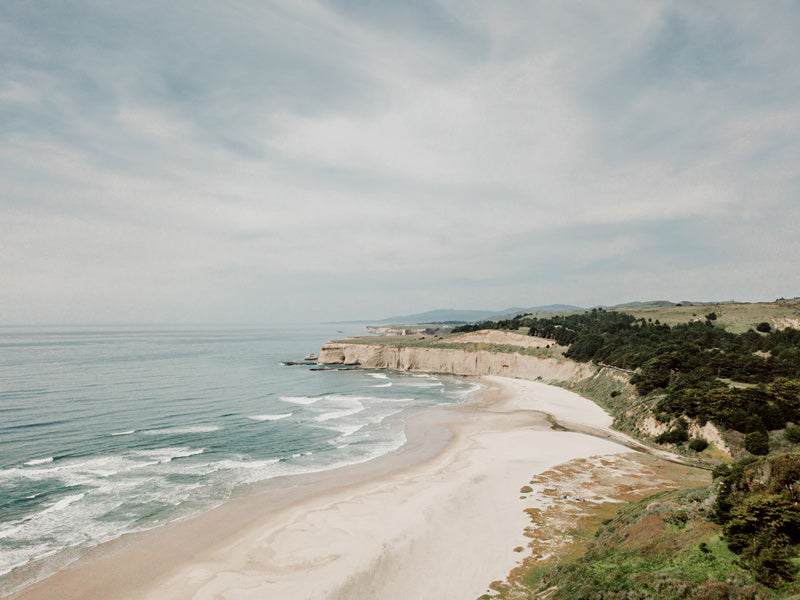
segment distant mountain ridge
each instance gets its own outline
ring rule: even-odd
[[[376,322],[383,324],[411,324],[434,323],[451,321],[468,322],[476,322],[494,319],[507,318],[522,313],[550,313],[583,310],[582,307],[560,304],[547,305],[529,308],[513,307],[498,311],[445,309],[437,309],[420,313],[393,316]]]

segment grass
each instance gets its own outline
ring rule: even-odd
[[[767,322],[774,326],[780,325],[786,319],[800,319],[800,299],[794,299],[765,303],[723,303],[699,306],[676,306],[617,309],[635,317],[656,320],[671,326],[696,320],[704,321],[707,314],[714,312],[718,317],[714,324],[733,333],[743,333],[754,327],[759,323]]]
[[[555,599],[632,597],[641,598],[703,598],[703,595],[691,596],[693,590],[730,585],[725,583],[733,580],[742,598],[768,593],[766,589],[757,584],[751,574],[739,565],[737,556],[730,551],[720,537],[720,527],[708,520],[708,499],[711,487],[658,493],[645,499],[628,503],[621,511],[600,526],[583,556],[563,562],[540,579],[538,591],[557,588],[549,597]]]
[[[636,509],[643,501],[663,505],[663,498],[678,486],[699,486],[705,490],[709,479],[708,474],[687,467],[669,464],[652,457],[637,455],[598,459],[579,459],[535,476],[525,488],[532,488],[535,497],[545,504],[525,509],[531,522],[525,533],[529,539],[528,554],[504,581],[494,581],[482,599],[503,600],[517,600],[542,597],[556,593],[550,588],[569,586],[568,575],[574,568],[580,570],[585,580],[607,581],[633,576],[659,566],[655,558],[637,549],[620,561],[622,555],[597,553],[600,541],[606,547],[608,539],[621,544],[630,534],[619,526],[624,523],[629,527],[637,523]],[[673,518],[666,526],[681,531],[688,530],[685,520]],[[649,527],[640,528],[635,539],[648,540],[653,532]],[[594,552],[593,559],[587,563],[584,559]],[[659,560],[669,561],[669,555]]]

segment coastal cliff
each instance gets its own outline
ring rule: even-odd
[[[594,376],[597,372],[596,368],[588,364],[548,357],[480,350],[474,351],[449,348],[395,346],[384,344],[372,344],[337,342],[330,342],[322,346],[318,362],[322,364],[338,364],[357,365],[363,368],[369,368],[476,376],[495,375],[541,381],[545,383],[562,382],[577,382]]]

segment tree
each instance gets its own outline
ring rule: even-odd
[[[765,455],[769,453],[769,438],[766,432],[762,430],[758,430],[747,434],[744,439],[744,448],[753,455]]]
[[[767,333],[771,331],[772,328],[768,322],[761,322],[756,325],[756,330],[763,333]]]
[[[792,443],[800,443],[800,427],[794,425],[790,425],[785,428],[784,434],[784,438],[788,441]]]
[[[717,320],[717,314],[714,312],[712,312],[705,315],[705,318],[709,321],[713,321]]]

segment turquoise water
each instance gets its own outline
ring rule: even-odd
[[[79,555],[79,550],[133,531],[149,528],[211,508],[229,498],[237,487],[285,475],[308,473],[369,460],[400,448],[405,441],[403,423],[414,410],[467,400],[477,386],[453,377],[352,370],[312,371],[306,366],[282,366],[282,360],[300,360],[330,339],[361,332],[361,325],[320,325],[279,329],[165,328],[0,328],[0,595],[42,572],[41,564]]]

